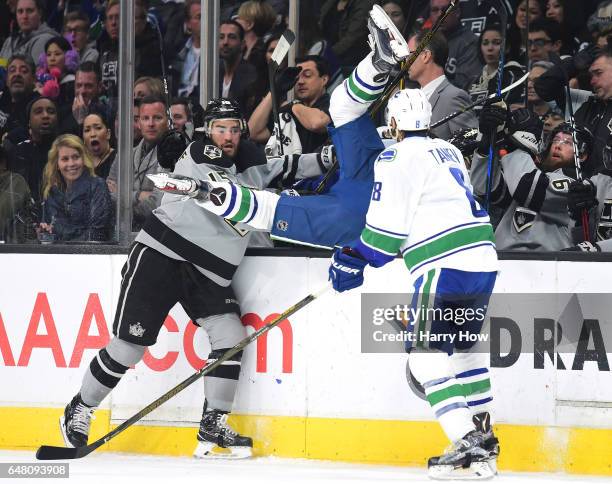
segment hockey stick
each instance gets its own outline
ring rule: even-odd
[[[281,131],[279,110],[278,101],[275,85],[275,76],[280,66],[283,62],[292,45],[295,40],[295,35],[290,29],[286,29],[278,41],[278,42],[271,57],[271,61],[268,65],[268,70],[270,90],[274,120],[276,131],[277,140],[279,144],[279,155],[284,156],[283,141],[283,136]]]
[[[387,85],[381,96],[372,104],[370,112],[373,118],[376,114],[387,101],[404,76],[420,54],[427,46],[432,37],[439,29],[448,16],[456,6],[459,0],[451,0],[446,10],[441,15],[429,31],[424,35],[422,40],[412,53],[409,55],[401,69],[395,78],[389,83]]]
[[[560,57],[555,52],[550,52],[549,57],[554,64],[561,69],[564,77],[565,91],[565,107],[569,115],[569,123],[571,127],[574,159],[577,181],[583,181],[581,163],[579,158],[577,138],[576,128],[568,74],[564,67]],[[588,211],[586,208],[582,210],[582,224],[584,241],[590,242],[590,236]]]
[[[499,9],[498,13],[500,18],[500,28],[504,30],[501,34],[501,41],[498,64],[497,83],[496,95],[501,98],[501,91],[505,61],[506,31],[507,29],[507,10],[502,0],[498,0]],[[487,168],[485,208],[488,212],[490,206],[492,175],[493,166],[495,159],[495,152],[494,150],[496,134],[497,134],[495,129],[493,129],[490,134],[490,141]]]
[[[252,342],[325,293],[331,287],[329,284],[317,292],[310,294],[286,310],[272,321],[242,340],[224,353],[221,357],[206,365],[121,424],[113,430],[91,444],[81,447],[73,448],[50,446],[42,446],[37,450],[36,458],[40,460],[59,460],[78,459],[86,456],[100,447],[137,422],[200,378],[210,373],[224,362],[241,351]]]
[[[478,106],[483,104],[489,100],[497,97],[497,94],[492,94],[484,98],[478,100],[464,107],[459,110],[454,112],[435,122],[430,125],[430,129],[433,129]],[[514,89],[520,85],[528,79],[529,73],[527,72],[520,78],[518,80],[502,89],[501,88],[500,94],[504,94]]]

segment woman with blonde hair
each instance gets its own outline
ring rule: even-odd
[[[74,135],[66,134],[58,137],[52,145],[43,174],[43,213],[42,222],[39,227],[41,233],[51,234],[54,239],[59,241],[76,240],[99,241],[108,240],[108,233],[112,225],[112,207],[109,191],[103,179],[95,176],[93,162],[82,140]]]

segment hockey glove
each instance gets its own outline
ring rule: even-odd
[[[157,160],[160,166],[168,170],[173,171],[176,163],[187,147],[189,142],[185,134],[177,130],[168,130],[161,138],[157,146]]]
[[[335,149],[334,145],[333,144],[329,145],[322,146],[321,152],[317,154],[317,161],[322,172],[326,172],[331,166],[336,158]]]
[[[568,198],[567,202],[568,206],[568,211],[571,218],[576,221],[581,221],[582,213],[584,209],[588,210],[598,205],[598,202],[596,198],[596,190],[594,185],[591,180],[587,179],[582,181],[574,181],[570,183],[568,190]]]
[[[277,96],[284,96],[287,92],[293,88],[296,83],[300,73],[302,69],[301,67],[288,67],[284,69],[277,72],[275,76],[274,83],[276,91]]]
[[[511,112],[509,118],[507,125],[507,139],[511,147],[521,149],[535,156],[539,151],[539,147],[543,126],[542,122],[537,115],[527,108],[521,108]]]
[[[572,59],[574,68],[578,71],[586,71],[591,66],[600,50],[598,46],[593,44],[589,44],[577,53]]]
[[[498,98],[494,98],[483,106],[479,118],[479,131],[483,134],[479,146],[479,152],[484,153],[488,152],[489,147],[491,143],[491,136],[493,133],[497,133],[503,130],[506,124],[508,117],[508,112],[505,103]]]
[[[597,243],[593,242],[584,241],[574,246],[563,249],[561,251],[592,252],[601,252],[601,247]]]
[[[363,272],[368,262],[361,258],[357,252],[348,247],[341,248],[336,248],[334,252],[329,270],[329,279],[332,283],[333,288],[338,292],[342,292],[356,288],[362,285],[364,281],[364,277]]]

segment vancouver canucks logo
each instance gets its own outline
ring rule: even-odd
[[[532,226],[535,220],[536,216],[536,212],[527,209],[523,207],[516,207],[513,217],[513,223],[514,227],[519,233]]]
[[[129,325],[129,334],[133,336],[141,338],[144,334],[146,330],[141,325],[138,321],[136,323]]]
[[[204,155],[211,159],[214,159],[221,158],[222,154],[222,150],[216,146],[214,145],[205,145],[204,150]]]

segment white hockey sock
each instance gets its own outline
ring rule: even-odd
[[[451,371],[449,356],[445,353],[437,351],[411,352],[410,357],[410,368],[413,375],[424,387],[427,399],[437,419],[451,442],[455,442],[471,431],[475,429],[472,419],[472,415],[469,409],[464,395],[462,386],[458,384]]]
[[[484,353],[466,353],[461,352],[453,354],[450,358],[457,382],[462,385],[464,394],[471,412],[475,415],[482,412],[490,412],[492,421],[492,399],[490,376],[488,365],[488,355]]]
[[[254,229],[270,231],[272,227],[276,205],[280,196],[268,191],[251,189],[229,182],[209,182],[213,187],[209,201],[195,201],[198,205],[221,217],[231,221],[248,225]]]
[[[357,118],[365,113],[372,102],[378,98],[382,93],[388,79],[388,76],[383,76],[376,70],[372,64],[372,52],[363,59],[344,82],[335,88],[332,94],[330,102],[330,114],[336,128]]]

